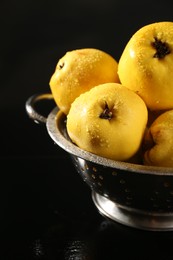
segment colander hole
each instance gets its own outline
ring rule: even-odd
[[[90,176],[94,179],[96,179],[96,176],[93,174]]]
[[[171,186],[169,182],[164,182],[164,184],[163,184],[165,188],[169,188]]]
[[[130,190],[126,188],[125,191],[126,193],[130,193],[131,191]]]
[[[121,179],[120,182],[120,184],[125,184],[125,180],[123,179]]]
[[[117,172],[113,171],[112,174],[112,176],[117,176],[119,174]]]

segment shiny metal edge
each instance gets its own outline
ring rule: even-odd
[[[163,213],[149,212],[137,210],[123,206],[119,205],[94,191],[92,191],[92,199],[94,203],[100,214],[107,218],[111,220],[127,226],[130,227],[143,230],[154,231],[172,231],[173,229],[173,213]]]
[[[126,162],[116,161],[98,156],[89,152],[83,150],[78,147],[74,144],[68,139],[64,135],[65,129],[66,127],[64,122],[65,118],[65,116],[62,111],[60,111],[56,106],[48,116],[46,124],[47,128],[47,130],[50,136],[54,141],[54,142],[67,152],[71,154],[92,162],[102,165],[106,167],[111,167],[117,169],[119,169],[131,172],[131,173],[140,174],[144,173],[145,174],[157,175],[168,176],[168,175],[173,176],[173,168],[165,167],[149,166],[130,163]]]

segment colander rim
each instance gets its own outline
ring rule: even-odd
[[[173,168],[167,167],[154,166],[150,166],[139,164],[132,163],[128,162],[117,161],[99,156],[84,150],[80,148],[70,141],[67,136],[64,136],[67,134],[65,125],[66,115],[57,107],[55,107],[49,114],[46,121],[46,127],[49,135],[55,143],[56,144],[64,150],[73,156],[76,156],[88,161],[101,165],[105,167],[110,167],[116,169],[127,171],[133,173],[141,174],[160,175],[168,175],[173,176]]]

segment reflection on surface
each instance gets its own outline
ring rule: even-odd
[[[80,177],[76,171],[68,158],[62,157],[58,161],[58,166],[56,157],[47,158],[43,158],[28,159],[24,158],[11,160],[10,165],[13,165],[13,171],[1,175],[1,181],[5,187],[3,195],[2,211],[4,215],[0,226],[2,242],[2,249],[0,252],[0,259],[15,260],[33,260],[37,259],[42,260],[67,260],[72,259],[79,260],[102,260],[115,258],[120,255],[123,257],[127,256],[138,260],[140,251],[140,260],[151,257],[159,259],[172,259],[172,255],[173,232],[161,232],[143,231],[125,226],[109,220],[100,215],[92,200],[90,189]],[[1,166],[6,165],[7,170],[9,164],[1,162]],[[60,171],[63,165],[64,172]]]
[[[80,224],[67,226],[62,229],[62,226],[55,226],[49,229],[46,234],[44,234],[40,240],[35,240],[35,246],[32,248],[33,254],[41,259],[63,259],[67,260],[78,259],[82,260],[107,259],[111,259],[120,255],[123,257],[127,256],[136,259],[138,259],[140,251],[140,259],[146,259],[152,256],[162,260],[165,256],[167,260],[172,255],[171,248],[171,244],[173,240],[173,233],[161,233],[139,232],[133,229],[129,229],[122,226],[100,218],[98,218],[98,221],[94,220],[89,226],[82,222]],[[165,240],[167,244],[165,247]]]
[[[44,229],[42,227],[42,232],[36,237],[30,234],[30,238],[26,238],[26,234],[20,237],[22,231],[15,230],[17,240],[13,241],[13,248],[9,251],[6,252],[7,259],[15,255],[19,260],[21,255],[23,255],[24,259],[44,259],[48,260],[61,259],[70,260],[74,259],[78,260],[111,259],[120,255],[123,257],[127,256],[136,259],[138,259],[140,251],[140,259],[146,259],[150,257],[157,257],[157,259],[169,259],[172,255],[172,249],[173,236],[172,232],[164,233],[143,232],[122,226],[116,223],[113,223],[98,216],[93,216],[93,219],[88,222],[87,220],[77,221],[72,221],[65,219],[57,220],[57,223]]]

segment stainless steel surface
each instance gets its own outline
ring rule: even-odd
[[[172,231],[173,229],[173,213],[152,213],[144,211],[136,210],[132,208],[125,206],[120,205],[93,191],[92,194],[92,198],[94,203],[98,209],[101,214],[112,220],[128,226],[131,227],[144,230],[161,231]]]
[[[37,123],[46,123],[47,119],[46,117],[37,112],[35,108],[35,104],[42,100],[53,99],[53,98],[52,94],[46,93],[44,94],[35,94],[28,98],[28,100],[27,100],[25,105],[26,111],[29,116],[30,117]]]

